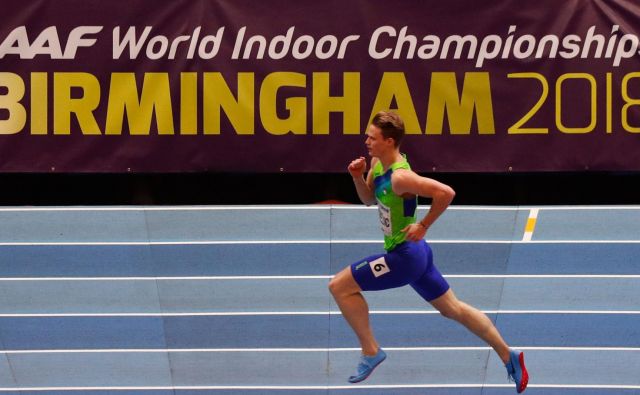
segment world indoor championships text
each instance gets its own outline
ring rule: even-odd
[[[0,69],[0,109],[9,115],[0,118],[0,134],[15,134],[23,131],[29,122],[29,134],[67,135],[71,133],[71,120],[74,116],[81,133],[87,135],[123,135],[125,114],[130,135],[164,134],[220,135],[222,113],[226,116],[236,135],[255,134],[257,116],[265,132],[275,135],[296,134],[329,134],[330,113],[343,113],[342,134],[360,134],[362,130],[360,100],[360,72],[345,72],[338,76],[325,72],[302,73],[287,71],[271,72],[258,82],[254,72],[239,72],[232,76],[216,72],[111,72],[106,82],[89,72],[32,72],[26,76]],[[616,69],[624,61],[638,56],[639,38],[633,34],[621,32],[617,24],[602,33],[593,25],[583,34],[533,36],[519,33],[516,25],[510,25],[504,35],[453,35],[442,37],[435,35],[417,36],[407,27],[381,26],[368,37],[367,55],[374,60],[392,59],[411,60],[464,60],[480,70],[495,59],[606,59]],[[392,107],[403,116],[409,134],[442,134],[446,119],[451,134],[470,134],[475,114],[475,128],[479,134],[496,134],[491,96],[491,74],[486,71],[464,72],[462,88],[458,88],[456,72],[434,72],[429,75],[428,107],[422,123],[415,109],[405,72],[381,72],[376,98],[369,114]],[[508,128],[508,134],[544,134],[555,130],[565,133],[591,133],[602,121],[606,133],[611,133],[613,120],[610,97],[613,88],[619,90],[624,102],[618,118],[625,132],[638,133],[640,128],[629,124],[627,112],[640,103],[628,93],[628,83],[640,77],[640,73],[632,72],[620,77],[621,83],[614,88],[612,74],[566,73],[554,79],[555,93],[556,124],[545,127],[529,127],[525,125],[547,101],[550,80],[539,72],[511,72],[505,78],[535,80],[542,92],[536,104]],[[112,59],[146,59],[153,61],[180,59],[213,59],[218,56],[227,30],[221,26],[212,34],[204,33],[200,25],[189,34],[170,37],[154,33],[154,27],[127,27],[112,29]],[[234,34],[231,60],[344,59],[361,35],[315,37],[297,32],[295,26],[271,38],[249,32],[245,25]],[[0,58],[74,60],[104,37],[104,26],[77,26],[64,38],[54,25],[37,32],[28,31],[27,27],[19,26],[12,30],[0,43]],[[563,125],[561,102],[563,82],[577,79],[587,86],[592,95],[585,119],[580,125]],[[598,85],[604,85],[607,97],[606,119],[598,121],[596,108]],[[311,94],[293,96],[280,92],[284,87],[311,88]],[[329,86],[336,77],[342,80],[343,96],[329,95]],[[109,88],[106,105],[101,99],[101,90]],[[276,110],[283,101],[287,117]],[[52,126],[49,121],[49,107],[53,109]],[[199,92],[202,97],[201,108],[197,105]],[[28,88],[30,99],[24,100]],[[81,96],[71,94],[82,90]],[[174,113],[180,116],[174,123]]]

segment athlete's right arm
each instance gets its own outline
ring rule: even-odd
[[[354,160],[348,165],[348,170],[352,177],[359,197],[364,204],[368,206],[376,204],[376,201],[373,183],[373,171],[369,171],[365,180],[364,176],[367,166],[364,156]],[[375,163],[375,159],[372,159],[371,168]]]

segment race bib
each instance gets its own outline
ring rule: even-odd
[[[370,266],[373,273],[375,277],[378,277],[387,273],[390,272],[390,269],[386,262],[385,257],[381,257],[377,259],[370,262],[369,263]]]
[[[381,225],[382,230],[385,236],[392,236],[392,228],[390,208],[384,205],[378,201],[379,217]]]

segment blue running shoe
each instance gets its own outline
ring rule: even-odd
[[[356,375],[349,377],[348,381],[351,383],[357,383],[362,381],[369,377],[369,376],[378,365],[386,359],[386,353],[380,348],[375,356],[368,356],[362,355],[359,363],[357,367],[357,371]]]
[[[515,382],[516,386],[517,393],[522,393],[526,388],[529,380],[529,376],[524,363],[524,353],[520,351],[511,349],[510,352],[510,360],[505,366],[507,370],[509,380]]]

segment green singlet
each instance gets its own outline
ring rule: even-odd
[[[416,222],[417,196],[412,196],[408,198],[404,198],[395,194],[392,189],[391,178],[393,171],[400,169],[406,169],[410,170],[410,166],[405,157],[402,161],[393,163],[387,171],[384,171],[382,163],[378,161],[372,170],[374,179],[375,195],[378,204],[379,216],[384,236],[384,247],[386,251],[390,251],[398,245],[402,243],[406,240],[406,234],[400,231],[405,227]]]

